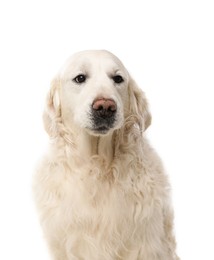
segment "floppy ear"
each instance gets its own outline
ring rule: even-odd
[[[131,77],[129,85],[129,111],[130,115],[136,115],[139,121],[139,125],[140,124],[144,131],[148,128],[151,123],[151,115],[148,108],[148,104],[144,93],[137,85],[133,79]]]
[[[45,109],[43,115],[43,119],[44,125],[46,132],[50,135],[48,136],[53,137],[57,135],[58,131],[57,123],[61,117],[61,110],[59,94],[60,82],[59,78],[55,79],[51,82],[51,87],[46,99],[46,104]]]

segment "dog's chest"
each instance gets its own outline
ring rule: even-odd
[[[149,232],[149,237],[155,237],[155,231],[159,228],[157,220],[162,223],[161,194],[156,188],[154,177],[147,173],[141,172],[137,172],[135,167],[128,168],[124,162],[123,167],[117,169],[114,174],[97,163],[94,168],[84,165],[72,171],[72,167],[67,167],[57,164],[51,169],[51,173],[46,172],[48,177],[44,179],[42,195],[47,194],[43,199],[45,207],[43,207],[43,220],[48,233],[54,234],[58,234],[59,240],[64,239],[69,248],[77,247],[77,253],[87,249],[91,252],[97,252],[91,248],[105,248],[110,247],[114,251],[109,251],[109,257],[105,259],[112,259],[111,255],[115,255],[121,251],[120,247],[126,246],[128,251],[134,248],[139,248],[144,240],[143,236]],[[95,259],[92,253],[89,253],[91,259]],[[122,244],[118,243],[120,240]]]
[[[120,181],[113,181],[106,178],[100,178],[98,177],[100,173],[98,168],[94,170],[93,174],[90,172],[83,172],[84,168],[83,166],[80,172],[73,172],[65,177],[64,178],[58,188],[55,210],[58,212],[55,215],[60,226],[65,226],[74,229],[86,231],[93,234],[100,231],[105,232],[109,231],[114,232],[129,232],[129,227],[140,222],[146,213],[145,209],[152,206],[152,201],[154,198],[147,192],[153,188],[149,186],[149,181],[145,182],[145,181],[142,175],[138,178],[134,179],[130,177],[134,174],[131,170],[127,173],[127,177]],[[152,209],[150,211],[151,214]]]

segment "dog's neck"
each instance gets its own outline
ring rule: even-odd
[[[107,135],[102,135],[98,136],[92,135],[83,129],[73,127],[72,130],[67,129],[66,134],[62,134],[60,138],[58,139],[62,146],[66,147],[63,149],[67,155],[74,162],[81,166],[86,163],[87,163],[93,158],[97,157],[105,161],[106,165],[110,165],[113,159],[114,155],[114,140],[113,135],[114,137],[113,131]]]
[[[91,135],[85,131],[84,132],[80,132],[77,134],[76,143],[76,148],[80,156],[86,159],[90,159],[92,156],[97,155],[102,157],[106,159],[110,162],[113,158],[113,135],[112,133],[107,135],[101,136],[95,136]]]

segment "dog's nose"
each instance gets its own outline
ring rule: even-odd
[[[98,116],[103,117],[109,117],[113,116],[117,109],[117,108],[116,104],[114,100],[110,99],[101,98],[101,99],[96,99],[92,105],[93,110]]]

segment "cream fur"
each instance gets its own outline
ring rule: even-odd
[[[175,252],[175,240],[173,234],[173,213],[170,202],[170,187],[159,158],[155,152],[150,146],[144,136],[144,132],[150,124],[151,120],[144,94],[138,87],[120,61],[112,54],[106,51],[85,51],[76,54],[67,61],[53,81],[47,100],[47,104],[44,114],[44,124],[51,140],[48,152],[42,159],[37,168],[34,184],[35,201],[38,208],[42,227],[54,260],[72,260],[76,259],[95,260],[172,260],[178,259]],[[97,97],[113,98],[117,105],[117,118],[113,127],[105,134],[94,133],[89,115],[89,110],[93,101]],[[85,73],[88,77],[84,84],[76,84],[72,79],[80,73]],[[118,73],[123,76],[124,80],[121,84],[116,84],[112,81],[111,74]]]

